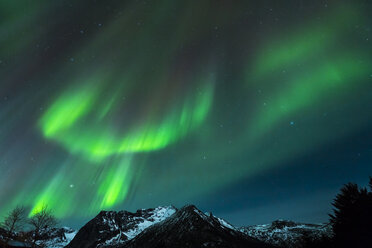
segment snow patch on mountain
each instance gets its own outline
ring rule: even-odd
[[[73,238],[74,238],[77,233],[77,231],[67,227],[61,227],[63,228],[58,228],[51,231],[49,239],[43,240],[37,242],[37,245],[46,247],[47,248],[62,248],[69,244]]]
[[[151,226],[164,220],[176,212],[176,208],[170,206],[162,207],[163,206],[152,209],[141,209],[134,213],[132,213],[125,211],[121,211],[117,212],[113,211],[101,212],[97,221],[103,224],[99,232],[102,237],[97,241],[103,246],[112,246],[122,244],[136,237],[140,233],[147,228]],[[111,232],[115,235],[110,235]]]
[[[156,207],[151,213],[150,211],[151,216],[149,218],[145,219],[141,217],[135,219],[140,220],[138,224],[136,224],[133,228],[123,233],[127,236],[128,240],[132,239],[135,237],[144,230],[152,225],[160,222],[164,220],[176,212],[176,209],[172,207]]]
[[[216,217],[219,222],[221,225],[230,229],[236,230],[236,228],[234,227],[226,221],[220,218]]]

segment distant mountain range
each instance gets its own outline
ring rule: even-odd
[[[251,237],[257,238],[258,240],[280,247],[292,248],[313,247],[328,247],[328,243],[332,237],[332,228],[330,224],[310,224],[298,223],[291,221],[282,220],[278,220],[269,224],[261,225],[257,225],[239,228],[240,231]]]
[[[266,225],[260,225],[236,228],[226,221],[209,213],[204,213],[191,204],[178,209],[172,206],[138,210],[134,213],[123,211],[102,211],[85,225],[77,232],[67,228],[54,229],[51,234],[45,236],[44,244],[49,248],[94,248],[98,247],[107,248],[175,248],[204,248],[208,247],[231,248],[260,248],[283,247],[290,248],[321,247],[327,247],[323,241],[329,239],[332,234],[330,226],[326,224],[302,224],[289,221],[278,220]]]

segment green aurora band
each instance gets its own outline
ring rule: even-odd
[[[280,88],[275,94],[268,96],[263,106],[256,111],[256,116],[249,126],[248,138],[254,142],[266,134],[279,123],[292,115],[318,103],[332,93],[344,91],[353,87],[364,78],[368,77],[372,64],[366,55],[357,50],[352,52],[346,47],[344,48],[346,52],[340,53],[341,48],[334,49],[337,45],[337,40],[346,37],[345,25],[356,25],[362,19],[357,10],[352,6],[348,5],[337,8],[323,18],[327,20],[325,25],[308,24],[307,28],[288,34],[285,40],[278,39],[268,42],[258,54],[253,70],[249,68],[245,81],[250,84],[261,83],[268,80],[276,81]],[[301,67],[297,65],[306,65]]]
[[[372,64],[366,64],[367,59],[360,60],[363,56],[356,57],[345,56],[330,62],[326,62],[321,65],[310,74],[301,75],[296,77],[289,82],[287,87],[280,93],[268,100],[256,118],[256,121],[251,129],[253,131],[251,136],[259,138],[270,130],[274,126],[283,119],[285,119],[292,114],[314,105],[321,99],[327,96],[331,92],[336,92],[356,82],[362,78],[367,77]]]
[[[253,70],[248,70],[252,76],[253,74],[256,80],[279,69],[295,65],[300,61],[316,59],[332,47],[336,43],[338,39],[345,35],[345,25],[357,24],[361,17],[353,6],[341,6],[323,18],[327,20],[323,25],[309,23],[306,28],[302,27],[296,32],[289,34],[287,34],[285,39],[274,39],[263,46],[258,56]]]
[[[105,114],[110,110],[106,105],[100,106],[101,102],[96,98],[98,91],[87,89],[82,89],[72,93],[65,94],[56,100],[41,119],[40,123],[45,137],[56,140],[62,144],[73,153],[81,152],[92,159],[101,159],[114,154],[151,151],[161,149],[175,142],[186,135],[192,130],[196,128],[204,121],[211,106],[213,98],[213,80],[207,80],[201,94],[187,98],[180,107],[170,110],[162,120],[158,123],[149,123],[141,124],[119,138],[114,134],[118,132],[104,132],[104,130],[108,130],[106,126],[95,125],[95,123],[100,124]],[[98,118],[89,121],[89,126],[85,128],[86,122],[79,122],[83,116],[92,112],[93,117]],[[99,109],[103,114],[96,115],[93,110]]]

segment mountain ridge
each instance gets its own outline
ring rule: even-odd
[[[185,248],[203,248],[207,247],[232,248],[265,248],[284,247],[289,248],[330,247],[328,244],[332,237],[332,230],[330,224],[307,224],[284,220],[276,220],[269,224],[236,227],[225,220],[216,216],[209,212],[203,212],[193,205],[187,205],[178,209],[173,206],[162,206],[146,209],[140,209],[135,212],[122,211],[101,211],[77,231],[65,227],[52,229],[41,237],[40,244],[47,248],[132,248],[168,248],[172,247]],[[5,230],[0,229],[0,248],[4,242]]]
[[[145,248],[150,247],[156,248],[181,247],[185,248],[198,247],[242,248],[247,247],[257,248],[272,247],[254,238],[245,235],[234,228],[226,222],[221,222],[220,219],[211,214],[208,216],[198,209],[193,205],[187,205],[168,218],[161,222],[149,227],[141,233],[134,239],[123,245],[118,247],[132,248],[141,247]]]
[[[133,213],[126,211],[102,211],[95,217],[80,229],[73,240],[65,248],[93,248],[97,247],[116,248],[178,247],[182,248],[213,247],[229,247],[233,248],[248,247],[257,248],[264,247],[306,247],[301,245],[304,241],[312,243],[326,237],[331,237],[331,232],[330,227],[322,224],[308,224],[296,223],[292,221],[277,220],[270,224],[241,227],[236,227],[221,218],[215,216],[211,213],[205,213],[200,210],[194,205],[187,205],[178,209],[172,206],[162,206],[155,208],[137,210]]]
[[[173,214],[177,209],[169,205],[168,207],[161,207],[138,210],[134,213],[123,210],[118,212],[114,211],[102,211],[95,217],[82,227],[71,242],[65,248],[86,248],[112,245],[112,243],[119,244],[123,243],[135,237],[139,233],[149,226],[163,220]]]

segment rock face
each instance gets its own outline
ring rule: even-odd
[[[154,224],[164,220],[176,212],[176,208],[172,207],[157,207],[159,208],[140,210],[134,213],[123,211],[116,212],[114,211],[102,211],[94,218],[81,228],[73,240],[69,243],[68,248],[82,248],[105,247],[123,244],[129,240],[133,239],[134,237],[145,229]]]
[[[176,213],[165,220],[146,229],[135,238],[125,244],[117,247],[123,247],[134,248],[138,247],[145,248],[166,248],[170,247],[187,248],[209,247],[230,248],[249,248],[272,247],[255,239],[243,234],[225,221],[210,214],[208,215],[203,213],[194,206],[190,205],[179,209]]]
[[[241,228],[240,227],[240,231],[252,237],[254,237],[264,242],[281,247],[293,248],[310,247],[327,247],[328,242],[332,237],[332,233],[330,224],[308,224],[296,223],[292,221],[278,220],[271,223],[272,224],[250,226]]]

